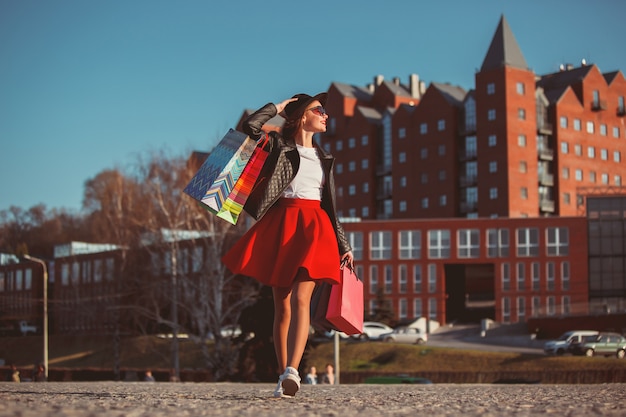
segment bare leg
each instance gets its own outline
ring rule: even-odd
[[[287,345],[289,327],[291,320],[291,302],[292,288],[283,288],[273,287],[274,309],[273,338],[275,351],[276,355],[280,374],[287,368],[287,358],[288,354]]]
[[[315,286],[315,282],[310,280],[300,280],[296,279],[293,288],[291,300],[291,322],[289,326],[289,334],[287,348],[287,365],[292,367],[298,369],[305,349],[309,334],[310,324],[310,303],[312,294]]]

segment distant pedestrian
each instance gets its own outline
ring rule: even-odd
[[[327,365],[326,363],[325,373],[322,380],[322,384],[329,384],[334,385],[335,383],[335,379],[334,368],[332,364],[328,363]]]
[[[41,363],[40,363],[35,366],[33,374],[33,381],[36,382],[45,382],[47,381],[46,374],[45,370],[46,370],[45,366]]]
[[[20,373],[15,364],[12,363],[10,366],[10,373],[7,378],[7,381],[14,382],[18,383],[21,382]]]
[[[311,366],[309,372],[306,376],[305,381],[305,383],[309,384],[314,385],[318,383],[316,368],[315,366]]]
[[[152,374],[151,370],[147,370],[145,373],[144,377],[144,381],[147,382],[155,382],[155,379],[153,375]]]

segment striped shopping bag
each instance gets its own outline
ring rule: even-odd
[[[253,154],[244,169],[228,197],[224,202],[220,210],[218,211],[217,216],[233,224],[236,224],[246,202],[269,154],[267,147],[269,143],[267,134],[259,143],[255,149]]]
[[[183,191],[203,204],[212,212],[217,214],[239,178],[256,147],[256,142],[243,133],[230,129],[217,145],[211,152],[207,159]]]

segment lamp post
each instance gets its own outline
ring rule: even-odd
[[[47,381],[48,375],[48,305],[48,271],[46,263],[41,259],[28,255],[22,255],[26,259],[38,263],[42,266],[43,270],[43,359],[45,371],[45,376]]]

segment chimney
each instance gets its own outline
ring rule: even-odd
[[[393,80],[393,84],[397,86],[400,86],[400,78],[398,77],[394,77]]]
[[[382,83],[384,79],[383,75],[376,75],[374,79],[374,83],[375,87],[380,86]]]
[[[415,98],[419,98],[421,97],[420,86],[419,76],[416,74],[410,74],[409,77],[409,85],[410,95]]]

